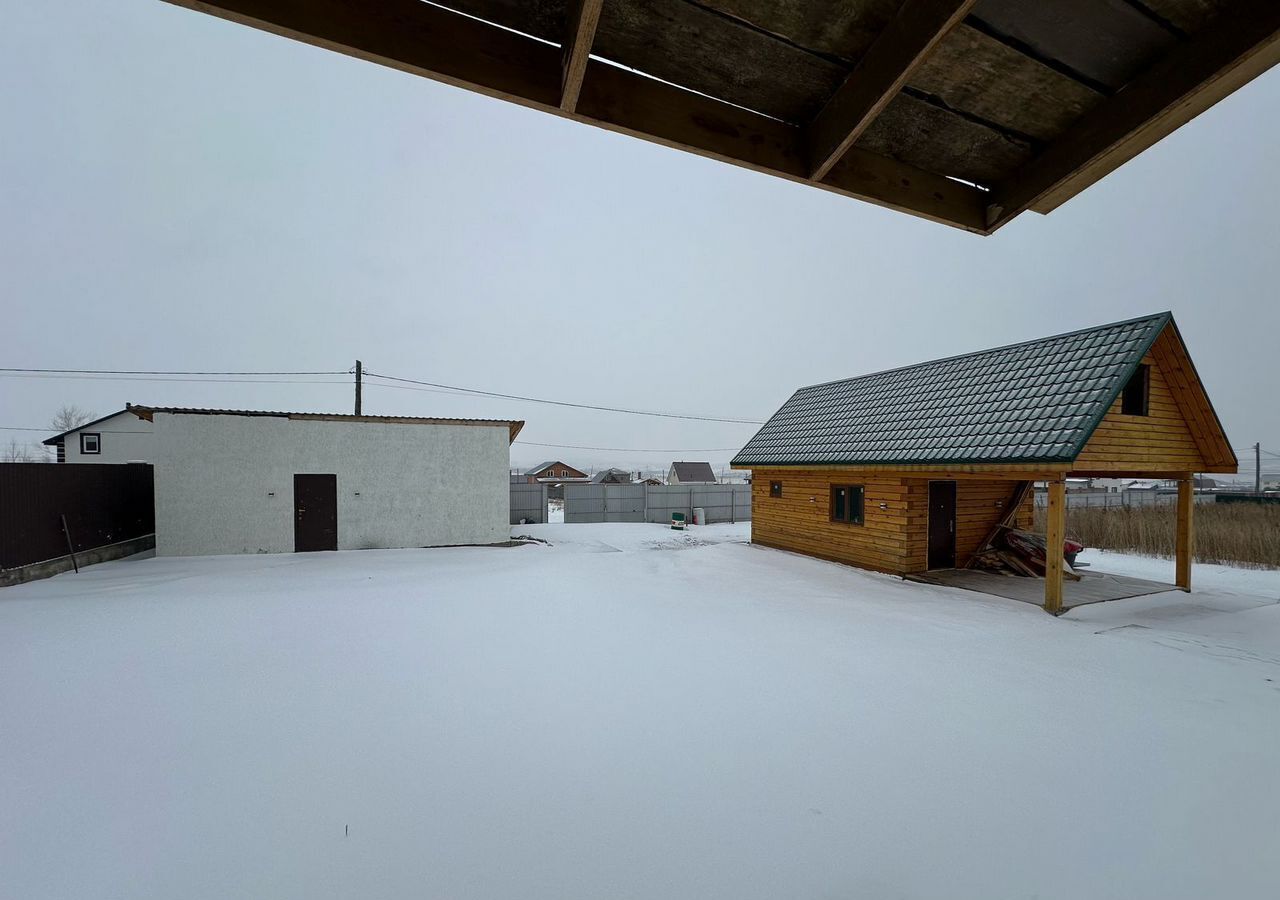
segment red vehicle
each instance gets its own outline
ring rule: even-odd
[[[1069,538],[1064,540],[1063,554],[1067,564],[1073,567],[1076,565],[1076,557],[1084,548],[1084,544]]]

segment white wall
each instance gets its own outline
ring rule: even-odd
[[[153,462],[153,446],[152,442],[153,424],[125,411],[110,418],[71,433],[64,438],[65,448],[65,463],[91,463],[118,464],[133,461]],[[99,433],[101,453],[97,454],[81,454],[80,432]]]
[[[440,425],[294,420],[281,417],[155,413],[155,485],[157,554],[188,555],[294,551],[294,473],[331,473],[337,476],[339,549],[392,548],[495,543],[509,539],[508,504],[509,429],[505,424],[494,426]]]

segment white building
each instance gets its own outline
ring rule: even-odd
[[[152,461],[152,423],[136,416],[127,405],[125,409],[86,423],[42,442],[47,446],[55,447],[58,462],[115,464]]]
[[[400,548],[499,543],[509,538],[509,445],[524,423],[501,420],[446,419],[135,407],[127,412],[150,426],[154,472],[157,555],[189,555],[292,552],[296,550]]]

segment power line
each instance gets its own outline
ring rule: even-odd
[[[741,447],[707,448],[630,448],[602,447],[568,444],[545,443],[517,440],[513,443],[529,446],[546,447],[550,448],[642,453],[646,452],[663,453],[690,452],[736,452]],[[54,429],[45,428],[10,426],[0,426],[0,430],[9,431],[41,432],[52,434]],[[149,432],[105,430],[98,429],[95,433],[112,434],[145,434]]]
[[[9,431],[41,432],[47,434],[53,435],[59,433],[56,429],[50,428],[16,427],[18,426],[0,426],[0,430]],[[111,430],[94,428],[92,433],[111,434],[149,434],[152,432],[144,431]],[[82,429],[90,423],[85,423],[72,429],[73,431]]]
[[[139,376],[122,375],[116,376],[37,374],[22,374],[8,373],[0,371],[0,378],[13,378],[55,380],[114,381],[154,383],[166,382],[252,384],[298,384],[349,385],[347,381],[289,379],[285,378],[254,378],[248,377],[238,378]]]
[[[628,448],[606,447],[544,443],[516,440],[515,444],[550,448],[616,452],[653,453],[736,452],[742,447],[708,448]]]
[[[180,375],[191,376],[210,375],[233,376],[278,376],[329,375],[350,374],[349,370],[313,371],[175,371],[139,370],[93,370],[38,368],[22,368],[0,367],[0,372],[21,373],[102,375]]]
[[[154,381],[192,381],[198,383],[218,383],[222,379],[229,379],[228,383],[268,383],[347,384],[333,381],[278,381],[273,379],[326,376],[351,374],[351,370],[299,371],[220,371],[198,370],[122,370],[0,367],[0,377],[59,379]],[[402,387],[458,395],[479,396],[572,408],[684,420],[760,425],[763,421],[741,418],[709,416],[614,407],[481,390],[364,371],[365,376],[396,382],[400,385],[379,385],[385,387]]]
[[[481,390],[375,373],[365,370],[365,376],[466,394],[565,407],[626,414],[677,419],[743,424],[762,425],[763,421],[735,418],[638,410],[532,397]]]

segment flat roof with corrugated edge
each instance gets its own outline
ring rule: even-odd
[[[480,419],[432,417],[360,415],[329,413],[193,408],[140,406],[132,405],[125,410],[149,421],[154,413],[183,415],[278,417],[296,420],[421,425],[446,425],[508,427],[511,440],[513,442],[525,423],[521,420]]]

